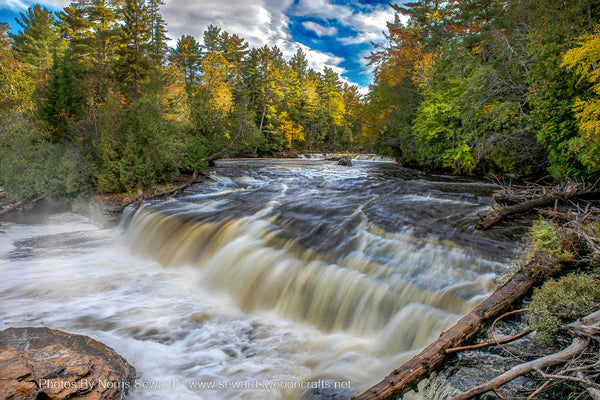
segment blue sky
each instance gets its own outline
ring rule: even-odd
[[[326,65],[339,73],[345,81],[359,85],[365,91],[373,76],[364,59],[372,49],[370,42],[383,42],[384,37],[382,33],[386,28],[386,21],[393,21],[393,13],[388,0],[353,0],[349,1],[331,0],[166,0],[162,10],[171,38],[175,40],[182,35],[192,35],[201,40],[203,32],[211,23],[232,34],[236,33],[248,41],[251,46],[277,45],[288,59],[301,47],[307,55],[311,68],[321,71]],[[0,21],[7,22],[16,28],[14,18],[32,4],[39,3],[56,11],[69,4],[69,0],[0,0]]]

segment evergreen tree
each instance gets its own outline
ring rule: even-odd
[[[63,42],[60,38],[56,19],[52,11],[37,4],[28,9],[25,13],[20,13],[16,20],[21,27],[21,29],[18,33],[11,35],[14,42],[14,47],[18,55],[19,60],[25,65],[28,71],[32,76],[36,76],[41,82],[46,82],[54,57],[60,57],[64,50]]]
[[[139,98],[141,90],[148,76],[151,64],[152,44],[152,32],[149,19],[148,9],[144,0],[125,0],[125,5],[123,14],[124,18],[124,23],[122,37],[124,44],[120,51],[120,58],[117,65],[117,75],[130,99],[135,100]]]
[[[177,42],[176,48],[172,50],[170,54],[170,60],[183,72],[187,88],[190,90],[193,83],[197,78],[200,70],[201,50],[200,45],[193,36],[183,35]]]
[[[165,4],[162,0],[148,0],[147,10],[148,14],[148,28],[151,33],[151,39],[150,43],[151,51],[151,56],[155,66],[161,65],[163,61],[164,61],[168,51],[167,41],[168,39],[166,35],[167,31],[166,27],[166,23],[160,12],[160,7]]]

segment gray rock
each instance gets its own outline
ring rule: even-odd
[[[339,159],[338,164],[338,165],[347,166],[352,166],[352,162],[350,158],[347,157],[343,157]]]

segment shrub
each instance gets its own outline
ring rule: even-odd
[[[90,178],[85,159],[74,147],[50,142],[47,137],[41,129],[22,115],[17,115],[10,118],[2,120],[2,130],[0,134],[2,141],[0,148],[0,181],[9,196],[14,199],[26,199],[52,193],[71,196],[84,192],[89,188]]]
[[[542,255],[548,257],[555,262],[564,262],[573,260],[575,256],[572,247],[573,240],[569,234],[563,230],[555,223],[551,221],[540,219],[534,223],[529,233],[531,240],[534,253],[538,255]]]
[[[536,337],[548,344],[552,344],[555,340],[557,333],[564,323],[570,322],[587,314],[600,300],[600,282],[589,275],[581,274],[570,274],[557,280],[548,280],[541,288],[535,289],[530,307],[532,328],[537,332]]]

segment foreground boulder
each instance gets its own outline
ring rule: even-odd
[[[89,337],[46,328],[10,328],[0,332],[0,399],[70,399],[75,398],[88,400],[103,399],[123,399],[129,388],[133,387],[136,371],[126,360],[109,347]]]

